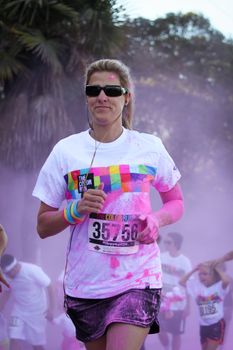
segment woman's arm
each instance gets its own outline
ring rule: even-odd
[[[57,234],[67,228],[70,224],[67,220],[64,215],[64,210],[59,210],[41,202],[38,214],[37,223],[37,229],[38,233],[41,238],[46,238]],[[96,189],[90,189],[84,193],[83,198],[79,201],[75,201],[76,209],[76,213],[82,216],[90,214],[91,212],[98,213],[102,209],[106,196],[103,190],[103,185],[101,185]]]
[[[182,217],[184,209],[183,196],[181,189],[179,184],[177,183],[170,191],[166,192],[160,192],[160,196],[163,203],[163,205],[161,209],[154,213],[159,222],[159,227],[162,227],[173,223],[177,221]]]
[[[65,219],[63,214],[63,210],[59,210],[48,205],[43,202],[41,202],[37,218],[37,231],[38,233],[41,238],[46,238],[57,234],[62,231],[69,226],[69,224]]]
[[[160,192],[160,195],[163,205],[159,210],[151,214],[144,216],[143,215],[139,218],[143,221],[146,221],[146,227],[143,231],[138,234],[138,240],[140,243],[149,244],[153,242],[158,238],[159,232],[159,228],[173,223],[177,221],[182,217],[184,209],[183,198],[182,192],[179,184],[177,183],[172,189],[166,192]]]

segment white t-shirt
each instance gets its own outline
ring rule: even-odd
[[[58,209],[64,200],[81,199],[84,181],[87,173],[87,188],[96,188],[100,183],[104,183],[104,190],[107,196],[102,212],[98,215],[92,215],[76,226],[71,226],[71,238],[67,253],[68,262],[65,279],[65,285],[66,293],[71,296],[85,298],[102,298],[116,295],[131,288],[144,288],[149,285],[153,288],[161,288],[161,271],[160,254],[157,242],[147,245],[134,243],[139,224],[137,220],[139,215],[151,213],[150,190],[152,185],[160,192],[165,192],[174,187],[180,177],[180,173],[159,138],[145,133],[123,129],[123,133],[117,140],[107,143],[97,143],[90,135],[88,130],[68,137],[57,143],[46,161],[40,172],[33,194],[46,204]],[[96,146],[97,150],[93,165],[90,170],[91,162]]]
[[[19,271],[16,276],[12,279],[8,279],[11,286],[10,293],[10,300],[12,303],[12,309],[11,314],[16,317],[18,317],[33,326],[32,324],[34,320],[41,317],[41,316],[45,317],[45,312],[47,309],[47,303],[46,288],[51,283],[50,279],[39,266],[30,263],[20,262],[21,267]]]
[[[229,286],[225,289],[222,288],[222,280],[208,287],[202,284],[197,278],[187,281],[187,288],[189,293],[194,299],[198,307],[199,311],[199,317],[200,325],[206,326],[211,325],[216,323],[224,317],[223,307],[223,303],[225,296],[229,290]]]
[[[190,260],[185,256],[181,254],[175,257],[171,256],[168,251],[161,253],[162,271],[162,280],[163,284],[162,297],[162,302],[161,309],[166,311],[171,310],[173,311],[178,310],[184,310],[186,303],[186,292],[185,288],[180,285],[179,281],[183,275],[189,272],[192,268]]]

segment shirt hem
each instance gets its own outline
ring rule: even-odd
[[[84,291],[81,293],[74,293],[70,292],[67,290],[65,290],[66,294],[67,295],[74,298],[93,299],[103,299],[113,297],[132,289],[143,289],[148,288],[148,284],[149,285],[149,289],[160,289],[162,288],[162,284],[157,284],[159,285],[152,284],[145,282],[145,284],[140,286],[136,285],[127,286],[127,287],[117,291],[112,292],[112,293],[94,294],[89,294],[85,291]]]

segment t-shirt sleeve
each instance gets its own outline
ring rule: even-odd
[[[38,198],[43,202],[50,206],[55,208],[59,208],[65,198],[65,190],[66,186],[62,167],[60,166],[59,155],[59,150],[57,145],[56,145],[45,162],[40,172],[34,189],[32,195]]]
[[[157,172],[153,185],[159,192],[166,192],[173,188],[181,177],[181,175],[173,160],[167,151],[163,144],[161,140],[159,138],[159,157],[157,165]]]

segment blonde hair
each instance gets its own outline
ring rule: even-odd
[[[125,128],[130,129],[132,128],[133,112],[133,95],[134,97],[133,90],[133,82],[131,77],[130,70],[125,64],[118,60],[114,59],[101,59],[96,61],[95,61],[88,66],[85,73],[85,85],[88,85],[91,77],[95,72],[100,72],[104,71],[116,73],[119,77],[120,82],[122,87],[127,88],[131,95],[128,103],[123,110],[123,114],[122,123]]]
[[[221,278],[219,274],[212,265],[208,262],[204,262],[199,265],[199,271],[202,270],[204,270],[208,272],[212,277],[212,282],[215,283],[221,280]]]

